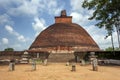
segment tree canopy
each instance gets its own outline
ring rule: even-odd
[[[113,48],[111,47],[109,47],[104,50],[106,51],[113,51]],[[120,51],[120,48],[116,47],[115,50],[116,51]]]
[[[99,22],[95,25],[98,26],[99,28],[106,27],[104,28],[108,31],[108,35],[112,33],[110,32],[112,32],[114,28],[112,27],[115,25],[116,21],[120,21],[120,0],[84,0],[83,4],[82,5],[83,8],[87,8],[89,10],[94,10],[93,15],[88,19],[90,20],[94,19],[98,21]]]
[[[14,49],[12,48],[8,48],[4,49],[4,51],[14,51]]]

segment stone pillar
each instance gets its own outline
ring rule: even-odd
[[[77,58],[79,57],[76,55],[75,56],[75,61],[77,64],[78,60]]]
[[[92,61],[93,72],[94,71],[98,71],[98,62],[96,58],[95,57]]]
[[[35,71],[36,69],[36,64],[35,60],[32,60],[32,70]]]
[[[43,64],[46,66],[47,64],[47,58],[45,59]]]
[[[98,71],[98,65],[97,56],[95,56],[95,52],[91,52],[90,54],[90,58],[92,66],[93,71]]]
[[[72,64],[72,70],[70,71],[76,71],[76,67],[75,64]]]
[[[10,62],[9,65],[9,71],[14,71],[15,69],[15,63],[14,62]]]
[[[37,53],[37,58],[39,58],[39,53]]]
[[[98,56],[95,56],[95,52],[90,52],[90,56],[89,57],[92,65],[93,58],[94,59]]]

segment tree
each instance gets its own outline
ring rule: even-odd
[[[83,4],[82,5],[83,8],[87,8],[88,10],[92,10],[90,9],[94,10],[93,14],[89,19],[89,20],[93,20],[94,19],[98,21],[97,25],[96,23],[95,25],[99,27],[100,28],[106,27],[104,28],[106,29],[108,33],[106,38],[109,36],[111,36],[112,39],[112,33],[114,29],[114,27],[116,23],[116,22],[120,21],[120,0],[93,0],[87,1],[89,0],[84,0]]]
[[[12,48],[8,48],[4,49],[4,51],[14,51],[14,49]]]
[[[113,48],[111,47],[109,47],[104,50],[106,51],[113,51]]]
[[[120,48],[116,47],[118,48],[115,48],[116,51],[120,51]]]
[[[95,19],[95,20],[99,20],[99,22],[95,25],[98,26],[100,28],[105,27],[107,29],[112,29],[113,31],[113,26],[111,25],[115,25],[116,21],[116,20],[120,20],[120,7],[119,3],[120,5],[120,0],[93,0],[87,1],[89,0],[84,0],[83,5],[82,4],[83,8],[88,8],[88,10],[89,10],[93,9],[94,11],[92,17],[89,18],[90,20]]]
[[[120,21],[116,21],[115,27],[116,26],[117,35],[118,39],[119,47],[120,49],[120,36],[119,38],[120,34]]]
[[[104,50],[106,51],[113,51],[113,48],[111,47],[109,47]],[[120,51],[120,48],[116,47],[115,46],[115,51]]]

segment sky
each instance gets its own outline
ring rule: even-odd
[[[76,23],[83,27],[91,36],[96,42],[101,49],[104,49],[108,47],[111,47],[111,38],[109,37],[106,39],[104,39],[107,34],[107,32],[104,28],[100,29],[96,26],[94,26],[97,21],[93,20],[88,20],[89,17],[92,16],[93,10],[88,10],[81,7],[83,6],[81,6],[84,0],[0,0],[0,51],[4,50],[6,48],[14,48],[14,50],[19,51],[28,49],[37,36],[41,31],[45,29],[49,26],[55,23],[54,18],[56,16],[60,16],[61,10],[66,10],[68,16],[72,16],[73,17],[72,21],[74,22],[72,23]],[[114,30],[113,34],[115,47],[118,47],[117,36],[117,34]]]

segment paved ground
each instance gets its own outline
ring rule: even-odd
[[[65,64],[63,63],[54,63],[54,64],[52,63],[47,66],[39,65],[37,65],[37,70],[35,71],[31,71],[31,65],[16,65],[15,69],[16,70],[11,72],[9,71],[8,70],[8,66],[0,66],[0,80],[120,80],[120,66],[99,66],[98,69],[100,69],[96,72],[97,71],[92,71],[92,67],[90,65],[88,66],[80,66],[78,63],[76,66],[76,72],[71,72],[71,66],[65,66]]]

